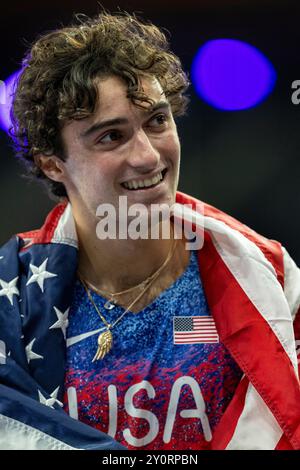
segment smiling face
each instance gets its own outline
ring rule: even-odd
[[[90,217],[95,217],[97,207],[102,203],[111,203],[118,212],[119,196],[126,196],[128,208],[131,204],[140,203],[145,205],[166,203],[170,206],[174,203],[179,176],[180,146],[176,127],[169,104],[157,80],[142,79],[143,92],[154,102],[152,106],[145,104],[146,109],[135,106],[127,96],[127,86],[119,77],[112,76],[98,81],[99,103],[93,115],[83,120],[73,120],[62,129],[62,138],[67,156],[66,162],[58,161],[62,172],[58,175],[48,174],[50,178],[57,179],[65,185],[73,210],[74,216],[78,218],[84,213]]]

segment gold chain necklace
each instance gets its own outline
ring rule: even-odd
[[[84,280],[85,284],[87,285],[89,289],[93,290],[99,294],[105,297],[108,297],[109,300],[105,303],[104,308],[108,310],[110,310],[115,307],[117,303],[115,299],[115,298],[125,294],[142,287],[145,288],[150,281],[156,276],[157,272],[158,271],[156,271],[146,279],[134,286],[119,292],[114,293],[100,289],[95,286],[90,282],[86,280]],[[80,279],[82,279],[82,276],[79,272]]]
[[[176,246],[177,240],[173,239],[173,242],[166,259],[162,265],[158,269],[155,273],[148,277],[146,281],[142,281],[146,284],[143,290],[130,304],[125,310],[120,317],[118,317],[112,324],[108,323],[93,300],[91,293],[86,281],[81,277],[80,273],[78,273],[78,276],[83,285],[85,289],[89,299],[99,316],[106,328],[104,332],[99,334],[98,339],[98,347],[95,355],[92,361],[93,362],[97,360],[102,359],[108,354],[111,349],[113,345],[113,338],[111,330],[113,329],[116,324],[120,322],[125,315],[140,299],[158,277],[163,269],[164,269],[172,257],[174,253]],[[126,291],[122,291],[122,293],[129,291],[127,289]],[[143,284],[141,282],[138,286]],[[128,289],[132,291],[132,288]]]

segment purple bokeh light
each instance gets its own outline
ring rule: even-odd
[[[0,127],[7,133],[11,125],[10,112],[13,99],[14,87],[15,83],[21,73],[21,69],[7,78],[4,82],[4,86],[2,85],[1,89],[0,112]]]
[[[192,82],[198,95],[212,106],[219,109],[231,111],[235,111],[250,108],[258,104],[266,98],[274,88],[276,80],[276,72],[271,62],[259,50],[245,42],[233,39],[218,39],[209,41],[202,46],[197,53],[192,64],[191,75]]]

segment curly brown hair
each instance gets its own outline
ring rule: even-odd
[[[43,35],[33,45],[23,60],[23,69],[17,81],[12,109],[12,119],[13,125],[11,131],[17,155],[26,163],[28,174],[46,181],[51,194],[60,197],[68,197],[64,185],[50,180],[35,163],[34,156],[38,154],[55,155],[65,161],[66,157],[61,139],[61,129],[69,119],[81,119],[90,115],[94,112],[98,97],[96,82],[96,78],[117,75],[127,83],[127,97],[139,107],[144,102],[152,103],[143,92],[140,86],[140,77],[145,76],[156,77],[170,103],[174,116],[184,114],[188,100],[184,94],[188,86],[188,79],[177,56],[170,51],[166,35],[155,25],[143,22],[134,15],[123,13],[112,14],[104,11],[94,18],[89,18],[84,15],[76,15],[77,24],[62,28]]]

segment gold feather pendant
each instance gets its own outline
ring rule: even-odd
[[[93,362],[97,361],[95,360],[103,359],[106,355],[111,350],[113,343],[113,337],[111,332],[108,328],[105,332],[101,333],[98,337],[98,346],[97,351],[92,361]]]

